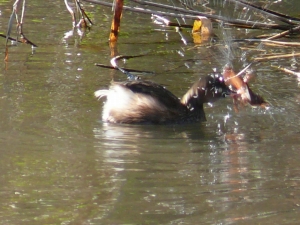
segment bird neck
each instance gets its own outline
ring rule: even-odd
[[[207,102],[206,101],[206,89],[202,86],[198,80],[189,90],[188,90],[186,94],[182,97],[181,102],[184,105],[190,110],[192,111],[195,110],[203,110],[203,103]]]

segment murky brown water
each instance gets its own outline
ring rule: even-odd
[[[246,108],[239,113],[234,112],[231,99],[225,99],[216,103],[211,107],[206,107],[207,123],[169,126],[114,125],[100,123],[101,104],[92,96],[95,90],[108,86],[113,74],[116,80],[126,80],[119,72],[98,68],[93,63],[109,64],[110,52],[107,41],[111,12],[109,8],[86,6],[96,24],[81,41],[77,34],[67,37],[68,32],[72,29],[70,17],[62,1],[28,1],[24,30],[27,37],[40,47],[34,50],[26,45],[10,46],[9,63],[1,65],[0,83],[0,224],[298,224],[300,217],[300,154],[299,125],[300,93],[296,78],[274,69],[270,65],[282,65],[299,71],[298,58],[280,60],[254,65],[257,75],[257,79],[251,82],[253,88],[272,105],[269,111]],[[126,12],[124,15],[118,49],[122,55],[149,54],[144,57],[129,60],[126,65],[130,68],[155,71],[155,75],[146,78],[162,84],[179,96],[183,95],[191,83],[201,75],[211,72],[214,67],[221,69],[226,60],[220,51],[223,47],[204,46],[195,49],[188,32],[183,32],[189,44],[184,46],[179,35],[171,29],[165,32],[154,30],[162,28],[152,24],[148,16]],[[290,52],[297,49],[260,46],[255,51],[235,50],[236,58],[251,58],[265,50],[269,52]],[[0,32],[5,33],[13,2],[2,1],[0,11]],[[296,0],[280,3],[281,12],[293,13],[292,4],[300,3]],[[239,70],[243,63],[235,59],[234,64]],[[246,31],[238,31],[235,35],[244,37]],[[5,42],[1,38],[0,42],[3,47]],[[0,58],[4,58],[4,48]]]

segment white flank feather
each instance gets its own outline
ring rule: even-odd
[[[109,94],[109,90],[99,90],[94,92],[94,96],[99,99],[108,95]]]

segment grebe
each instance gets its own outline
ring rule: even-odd
[[[182,98],[181,100],[162,86],[156,83],[149,81],[144,81],[138,80],[118,83],[114,81],[108,90],[99,90],[94,93],[98,99],[104,97],[108,98],[104,104],[102,118],[104,122],[133,124],[134,123],[150,123],[155,124],[178,123],[186,123],[206,120],[203,105],[204,103],[213,102],[222,97],[230,93],[229,89],[225,84],[222,76],[214,75],[209,75],[198,79]]]

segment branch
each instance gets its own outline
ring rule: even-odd
[[[137,0],[130,0],[140,4],[166,8],[167,9],[171,9],[180,13],[171,13],[160,11],[145,9],[137,7],[123,6],[123,10],[128,10],[134,12],[148,14],[156,14],[162,16],[166,16],[178,18],[182,18],[193,19],[193,20],[198,19],[199,16],[203,16],[213,20],[217,22],[223,22],[227,25],[232,25],[250,29],[271,29],[288,30],[294,27],[290,25],[268,24],[250,21],[246,21],[237,19],[231,19],[220,16],[207,14],[192,10],[188,10],[181,8],[145,1]],[[112,7],[114,4],[98,0],[83,0],[83,1],[92,3],[105,6]]]

